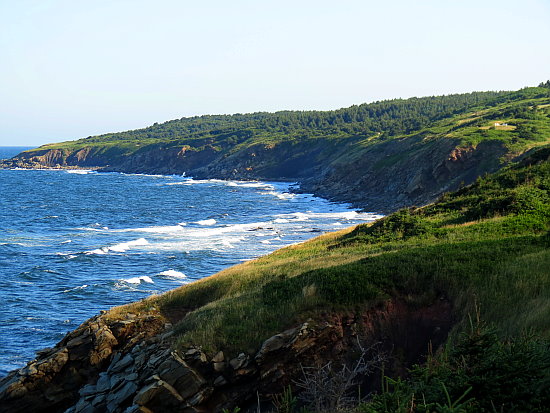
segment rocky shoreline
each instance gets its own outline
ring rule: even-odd
[[[156,311],[140,314],[127,313],[113,318],[107,312],[92,318],[70,333],[53,348],[40,351],[36,359],[0,380],[0,410],[8,412],[126,413],[135,412],[218,412],[238,406],[256,411],[258,404],[270,405],[275,395],[301,378],[303,366],[320,366],[333,361],[341,363],[356,357],[359,349],[369,349],[368,360],[379,359],[383,353],[387,371],[400,371],[412,363],[420,361],[430,343],[435,348],[443,343],[453,323],[451,303],[441,300],[421,308],[408,306],[402,301],[390,300],[380,305],[354,312],[325,315],[322,320],[310,320],[266,339],[255,354],[241,353],[231,356],[220,352],[209,356],[199,348],[174,349],[174,328],[167,318]],[[377,373],[364,383],[372,385],[378,377]],[[408,354],[405,360],[395,355]]]
[[[443,343],[453,324],[452,304],[442,299],[424,307],[412,307],[394,299],[374,308],[365,308],[346,314],[329,314],[320,320],[310,320],[265,340],[255,353],[223,354],[205,354],[200,348],[174,349],[174,320],[159,313],[129,314],[111,320],[108,313],[93,318],[68,335],[52,349],[44,350],[24,368],[13,372],[0,381],[0,410],[14,412],[63,412],[74,413],[127,412],[217,412],[237,406],[255,411],[258,401],[268,403],[288,385],[301,378],[303,366],[320,366],[329,362],[344,363],[357,357],[358,348],[369,348],[374,343],[382,343],[378,350],[389,356],[386,371],[403,372],[406,366],[422,360],[428,347],[436,348]],[[488,142],[473,148],[460,148],[449,138],[415,149],[418,142],[411,140],[389,141],[347,163],[322,166],[309,164],[293,173],[265,170],[268,160],[283,156],[274,148],[238,154],[231,159],[221,159],[210,149],[189,154],[182,150],[157,148],[116,162],[87,150],[64,152],[60,150],[31,151],[0,163],[1,168],[93,169],[99,171],[164,174],[186,174],[199,178],[254,180],[293,180],[300,184],[299,190],[337,201],[351,202],[355,207],[386,213],[404,206],[431,202],[444,193],[502,166],[499,160],[505,152],[501,144]],[[286,163],[290,171],[294,164]],[[402,153],[412,154],[403,158]]]
[[[471,183],[479,176],[496,171],[503,166],[503,157],[507,156],[507,149],[499,142],[482,142],[475,147],[460,147],[459,142],[452,139],[440,139],[427,143],[417,137],[384,142],[374,147],[363,148],[356,156],[343,162],[323,163],[314,157],[326,143],[320,142],[318,148],[294,148],[287,145],[254,147],[225,156],[208,147],[198,151],[192,151],[181,148],[152,147],[144,151],[127,156],[108,156],[97,150],[85,148],[79,150],[39,149],[25,152],[11,159],[0,161],[0,168],[49,169],[90,169],[107,172],[138,173],[168,175],[187,175],[198,179],[263,180],[297,182],[298,187],[296,191],[309,193],[338,202],[350,203],[355,207],[370,212],[391,213],[403,207],[424,205],[434,201],[444,193]],[[333,150],[346,158],[346,147]],[[294,149],[300,155],[293,154]]]

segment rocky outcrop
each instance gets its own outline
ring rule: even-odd
[[[17,412],[63,412],[74,413],[127,412],[219,412],[226,408],[255,406],[258,400],[269,400],[300,378],[303,366],[320,366],[332,361],[341,364],[354,361],[359,350],[367,348],[376,353],[367,357],[373,357],[383,353],[388,355],[386,369],[396,371],[420,360],[430,344],[435,348],[445,340],[453,321],[450,303],[441,298],[432,305],[420,308],[407,305],[404,301],[389,301],[379,306],[354,312],[326,314],[317,320],[310,320],[266,339],[255,354],[226,355],[222,350],[208,357],[200,348],[175,348],[172,341],[174,332],[161,315],[130,315],[121,320],[108,321],[104,316],[95,317],[64,338],[56,347],[40,353],[38,358],[19,371],[15,371],[0,381],[0,404],[2,411]],[[376,379],[366,377],[363,384],[368,389]]]
[[[138,341],[157,334],[165,328],[161,317],[150,316],[107,322],[101,315],[91,319],[69,334],[53,348],[40,351],[36,359],[28,363],[26,367],[12,372],[0,382],[0,411],[19,412],[41,411],[48,412],[62,411],[72,404],[82,386],[97,380],[99,374],[112,362],[114,353],[119,354],[134,340],[134,344]]]
[[[211,178],[248,180],[252,179],[290,181],[299,182],[301,191],[342,202],[350,202],[356,207],[376,212],[390,212],[406,206],[421,205],[434,201],[444,192],[456,189],[461,185],[473,182],[478,176],[498,170],[503,165],[501,161],[508,151],[500,142],[485,141],[475,146],[462,147],[458,141],[451,138],[427,139],[421,136],[379,142],[370,146],[361,146],[356,139],[325,139],[286,141],[270,144],[258,144],[240,149],[229,147],[217,147],[207,144],[197,148],[156,144],[130,149],[114,146],[83,147],[72,152],[64,149],[41,149],[23,153],[11,160],[0,161],[0,167],[18,168],[70,168],[79,167],[130,173],[169,174],[183,174],[203,179]]]
[[[389,141],[372,148],[365,149],[361,155],[351,162],[336,165],[321,176],[308,178],[301,185],[301,191],[311,192],[319,196],[338,201],[345,201],[370,211],[389,213],[403,207],[424,205],[435,200],[445,192],[455,190],[461,186],[474,182],[476,178],[484,174],[494,172],[503,166],[501,159],[508,152],[501,142],[482,142],[476,146],[462,147],[453,139],[437,139],[426,141],[420,137]]]

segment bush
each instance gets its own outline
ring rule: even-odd
[[[422,236],[433,232],[433,224],[425,219],[413,209],[403,209],[385,218],[378,220],[372,225],[363,225],[359,226],[348,235],[348,241],[357,240],[369,243],[374,243],[390,241],[403,240],[413,237]]]
[[[528,335],[512,340],[500,340],[495,330],[481,323],[476,323],[469,332],[461,335],[454,346],[450,346],[443,354],[432,358],[423,366],[416,366],[411,372],[411,376],[407,381],[385,379],[383,391],[373,397],[372,401],[362,406],[360,412],[399,412],[403,411],[432,412],[546,412],[550,402],[550,343]]]

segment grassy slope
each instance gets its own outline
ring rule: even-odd
[[[371,305],[386,298],[398,296],[412,303],[428,303],[443,294],[453,300],[458,317],[463,319],[479,303],[484,319],[496,324],[505,334],[516,335],[522,330],[531,329],[543,336],[550,337],[550,148],[540,150],[520,164],[478,180],[474,185],[444,196],[437,203],[413,210],[402,210],[374,223],[324,235],[299,245],[287,247],[265,257],[230,268],[213,276],[131,306],[115,309],[112,316],[124,311],[157,307],[167,314],[186,314],[177,326],[179,345],[199,345],[211,353],[221,348],[230,353],[256,350],[261,341],[298,321],[328,310]]]
[[[327,112],[283,112],[225,116],[204,116],[170,121],[139,130],[96,136],[74,141],[45,145],[38,149],[62,149],[70,153],[85,148],[92,148],[94,152],[107,156],[130,155],[153,148],[187,147],[191,150],[199,151],[209,146],[225,156],[231,156],[256,146],[271,146],[285,142],[293,145],[297,143],[333,140],[348,147],[344,155],[327,150],[318,161],[324,165],[346,163],[360,156],[362,151],[390,140],[422,137],[424,142],[436,139],[455,139],[458,145],[471,146],[483,141],[498,141],[503,143],[513,155],[549,141],[550,135],[550,88],[523,88],[518,92],[453,95],[445,97],[416,98],[373,103]],[[506,122],[516,128],[489,128],[495,121]],[[383,162],[399,162],[392,158]]]

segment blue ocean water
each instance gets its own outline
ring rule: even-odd
[[[2,302],[0,313],[0,376],[34,358],[35,351],[55,344],[68,332],[101,310],[141,299],[151,294],[163,292],[214,273],[228,266],[266,254],[278,248],[308,239],[320,233],[371,220],[377,215],[356,212],[347,205],[334,203],[305,194],[291,194],[287,183],[196,180],[179,176],[157,176],[53,170],[0,170],[0,295]],[[12,156],[21,149],[0,148],[0,158]]]

